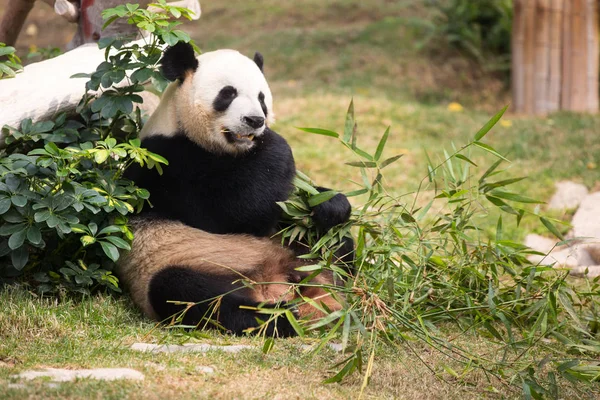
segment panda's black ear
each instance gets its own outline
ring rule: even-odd
[[[180,42],[170,47],[165,52],[161,61],[161,68],[163,76],[170,81],[178,80],[183,81],[188,71],[195,72],[198,67],[198,61],[196,58],[193,47],[188,43]]]
[[[264,73],[263,67],[264,63],[264,59],[261,53],[257,52],[256,51],[253,59],[261,71],[262,72]]]

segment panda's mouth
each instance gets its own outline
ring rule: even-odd
[[[248,144],[252,143],[254,139],[255,135],[253,134],[237,134],[226,128],[225,127],[222,131],[226,138],[229,143]]]

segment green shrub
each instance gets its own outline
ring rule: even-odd
[[[432,28],[433,36],[465,52],[476,60],[482,62],[491,56],[498,57],[497,64],[504,68],[508,68],[506,61],[510,60],[512,20],[513,15],[512,0],[431,0],[430,5],[435,11],[435,15]]]
[[[4,43],[0,42],[0,79],[14,77],[17,72],[23,69],[20,58],[15,54],[15,48],[11,46],[8,46]]]
[[[138,93],[144,90],[143,83],[150,80],[160,89],[167,84],[157,67],[164,47],[180,40],[189,41],[189,35],[174,28],[180,23],[169,18],[190,17],[189,10],[160,3],[163,13],[140,10],[137,5],[128,4],[103,11],[107,26],[117,18],[128,18],[129,22],[153,33],[143,44],[127,43],[126,38],[103,39],[98,46],[106,49],[105,60],[90,76],[85,88],[102,93],[97,98],[87,93],[78,105],[76,118],[68,118],[64,113],[54,120],[35,123],[27,119],[17,128],[4,126],[5,142],[0,154],[0,281],[10,281],[17,277],[32,278],[41,292],[51,292],[60,287],[85,293],[101,285],[119,292],[118,281],[112,272],[120,250],[128,250],[133,236],[127,225],[127,216],[140,210],[149,193],[123,177],[124,171],[133,163],[160,170],[160,164],[166,164],[165,158],[141,148],[137,135],[142,123],[140,112],[133,104],[143,102]],[[118,88],[113,86],[125,79],[127,84]]]

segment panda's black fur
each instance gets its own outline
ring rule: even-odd
[[[193,120],[196,115],[182,114],[170,132],[158,132],[142,138],[142,146],[165,157],[169,162],[162,175],[150,170],[134,167],[126,173],[137,185],[150,190],[152,207],[147,207],[134,222],[135,238],[132,250],[120,264],[121,277],[132,292],[133,299],[147,315],[163,321],[186,307],[169,301],[200,303],[187,311],[183,322],[188,325],[199,325],[205,320],[210,309],[208,300],[221,296],[219,311],[212,319],[229,331],[239,333],[257,325],[258,313],[247,308],[263,304],[266,308],[284,305],[298,296],[290,289],[307,275],[295,271],[304,262],[295,258],[294,254],[267,237],[275,233],[281,211],[276,202],[287,200],[293,188],[295,167],[291,149],[284,139],[266,126],[260,135],[244,134],[235,138],[236,131],[217,132],[228,139],[222,146],[235,145],[239,140],[249,149],[242,151],[216,151],[211,144],[204,146],[186,130],[183,119]],[[179,44],[166,51],[162,61],[163,74],[170,79],[177,79],[173,92],[191,84],[199,64],[190,45]],[[322,232],[348,220],[351,209],[345,196],[338,195],[313,209],[314,220]],[[330,310],[340,307],[339,301],[321,288],[300,289],[303,296],[312,297]],[[284,317],[267,326],[267,334],[292,335],[294,331]],[[265,94],[261,91],[257,96],[264,116],[240,116],[254,128],[263,128],[255,120],[266,119],[268,111],[265,102]],[[279,285],[258,285],[255,290],[239,283],[242,276],[256,282],[283,282]],[[302,317],[323,315],[320,311],[304,304],[298,311]],[[324,273],[314,278],[314,282],[334,284],[336,280],[331,273]],[[263,71],[263,58],[257,53],[253,59],[259,70]],[[213,110],[202,110],[210,119],[226,110],[215,111],[213,102]],[[352,240],[348,239],[342,248],[343,253],[352,253]]]
[[[248,153],[241,156],[212,154],[189,139],[183,131],[171,137],[152,136],[142,142],[142,146],[165,157],[169,162],[161,177],[157,172],[139,169],[135,180],[136,184],[150,191],[152,207],[146,211],[158,217],[181,221],[193,227],[214,233],[226,234],[231,233],[245,233],[257,236],[267,236],[273,234],[281,211],[276,202],[285,201],[293,188],[292,183],[295,173],[294,159],[287,142],[275,132],[267,128],[261,137],[254,140],[258,143]]]

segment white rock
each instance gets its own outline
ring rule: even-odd
[[[571,233],[572,237],[579,237],[586,238],[583,242],[590,256],[595,260],[595,264],[600,264],[600,192],[596,192],[585,197],[573,218],[572,223],[573,229]]]
[[[525,239],[525,245],[536,251],[546,254],[554,249],[557,241],[540,235],[534,234],[528,234]]]
[[[585,197],[575,214],[572,221],[573,231],[573,236],[578,237],[586,237],[595,238],[600,241],[600,192],[595,192]]]
[[[581,266],[574,268],[570,271],[570,274],[575,276],[582,277],[586,276],[589,278],[594,278],[598,276],[600,276],[600,265],[596,265],[594,266]]]
[[[327,347],[336,352],[340,352],[344,349],[343,348],[342,344],[338,343],[327,343]],[[309,351],[315,348],[315,345],[304,344],[300,346],[302,350]]]
[[[574,246],[551,252],[545,256],[541,256],[533,255],[528,257],[531,262],[542,265],[552,265],[558,268],[574,268],[580,266],[585,266],[594,265],[595,263],[586,250],[583,245],[576,245]]]
[[[600,265],[600,243],[589,243],[584,245],[591,258],[593,259],[596,264]]]
[[[548,209],[563,210],[577,208],[585,197],[588,195],[588,190],[584,185],[568,181],[563,181],[555,183],[556,191],[548,205]]]
[[[195,369],[198,372],[209,374],[215,373],[214,368],[207,366],[196,366]]]
[[[48,377],[55,382],[61,382],[72,381],[77,379],[86,378],[102,380],[117,380],[121,379],[140,380],[144,380],[144,375],[140,372],[132,369],[124,368],[105,368],[93,369],[73,370],[48,368],[38,371],[30,370],[11,377],[13,378],[31,380],[41,377]]]
[[[180,353],[197,352],[220,351],[231,353],[236,353],[245,350],[254,348],[253,346],[243,345],[238,345],[222,346],[206,344],[194,344],[172,345],[161,345],[145,343],[134,343],[131,347],[132,350],[145,352],[166,353]]]
[[[27,389],[27,387],[25,384],[21,383],[8,383],[7,386],[8,389]]]

